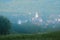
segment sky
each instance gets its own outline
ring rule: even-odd
[[[50,14],[60,14],[60,0],[0,0],[0,12],[26,12],[24,13],[32,12],[36,12],[36,11],[40,13],[41,13],[45,14],[43,13]]]

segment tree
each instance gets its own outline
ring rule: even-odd
[[[11,28],[11,24],[9,20],[6,18],[2,16],[0,16],[0,35],[9,33],[9,29]]]

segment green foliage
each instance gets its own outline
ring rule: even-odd
[[[2,16],[0,16],[0,35],[5,34],[7,34],[8,33],[11,26],[11,25],[10,21],[6,18]]]
[[[13,34],[7,35],[3,36],[5,35],[0,36],[0,40],[60,40],[60,32],[54,32],[50,33],[40,34]]]

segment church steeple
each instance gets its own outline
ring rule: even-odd
[[[36,12],[35,17],[36,18],[38,18],[39,17],[38,12]]]

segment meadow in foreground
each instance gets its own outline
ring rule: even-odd
[[[60,32],[51,32],[51,33],[39,34],[16,34],[4,35],[0,36],[0,40],[60,40]]]

